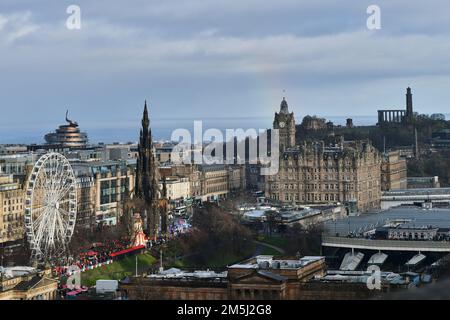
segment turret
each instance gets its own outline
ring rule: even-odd
[[[149,126],[149,121],[147,105],[146,99],[145,101],[144,109],[143,113],[142,124],[143,128],[147,129]]]
[[[280,105],[280,113],[285,114],[289,114],[288,104],[286,100],[285,101],[285,97],[284,96]]]

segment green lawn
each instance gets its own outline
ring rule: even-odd
[[[265,237],[261,240],[259,241],[279,247],[283,249],[284,249],[287,244],[287,239],[284,238],[279,236],[273,236],[269,237]]]
[[[265,255],[280,256],[281,253],[278,251],[272,248],[268,247],[263,247],[263,249],[261,253],[261,255]]]
[[[121,280],[126,277],[135,274],[135,270],[136,264],[135,255],[124,258],[116,261],[111,264],[94,269],[85,271],[81,275],[81,284],[85,286],[91,286],[95,285],[96,281],[100,279],[117,280]],[[138,272],[143,272],[147,270],[156,260],[150,253],[144,253],[138,255]]]

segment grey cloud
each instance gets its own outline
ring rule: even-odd
[[[82,9],[83,27],[81,31],[69,31],[64,26],[68,1],[20,1],[3,0],[0,6],[0,110],[9,117],[0,117],[0,126],[18,127],[24,109],[35,119],[54,123],[61,118],[60,113],[68,104],[72,105],[80,123],[100,121],[118,122],[122,119],[132,122],[138,119],[143,98],[150,99],[155,107],[152,111],[156,117],[162,117],[168,110],[180,116],[229,116],[237,112],[246,116],[257,114],[270,116],[278,105],[282,90],[287,89],[290,102],[301,116],[306,113],[331,114],[374,114],[377,107],[402,104],[404,87],[412,85],[420,105],[442,113],[449,106],[445,96],[440,90],[448,89],[450,74],[450,21],[447,17],[450,7],[446,1],[438,0],[427,3],[416,1],[376,1],[382,10],[382,30],[374,32],[366,30],[366,8],[372,1],[287,1],[233,0],[197,1],[192,0],[154,1],[135,0],[132,6],[120,1],[78,1]]]

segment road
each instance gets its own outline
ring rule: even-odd
[[[254,255],[259,255],[262,251],[262,246],[265,246],[273,249],[277,251],[281,254],[285,254],[285,250],[281,248],[274,245],[273,245],[263,242],[255,240],[253,242],[257,244],[258,245],[255,251]]]

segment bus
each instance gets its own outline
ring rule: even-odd
[[[187,207],[185,206],[179,206],[181,207],[176,207],[174,210],[174,214],[177,216],[181,216],[186,214],[187,212]]]

